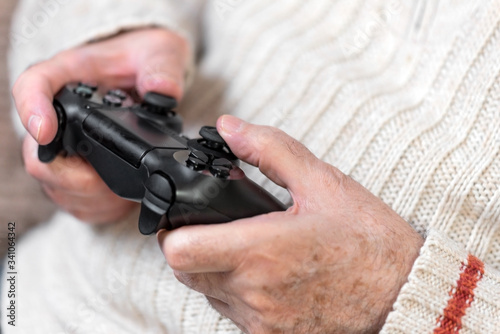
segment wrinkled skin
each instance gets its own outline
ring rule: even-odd
[[[224,224],[183,227],[172,232],[162,231],[158,233],[159,242],[166,258],[180,282],[206,295],[214,308],[231,319],[246,333],[356,333],[377,332],[381,327],[412,267],[424,240],[399,216],[385,204],[358,183],[335,168],[319,160],[301,144],[277,129],[249,124],[231,116],[223,116],[218,123],[218,129],[236,155],[261,169],[268,177],[291,193],[294,203],[286,212],[277,212]]]

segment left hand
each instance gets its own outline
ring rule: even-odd
[[[160,245],[168,262],[179,281],[191,288],[205,294],[214,308],[235,322],[240,329],[247,333],[297,333],[376,332],[381,328],[402,286],[406,281],[423,241],[421,236],[390,208],[358,183],[332,166],[318,159],[302,145],[284,133],[274,128],[252,125],[231,116],[224,116],[218,120],[218,130],[238,157],[256,166],[275,183],[288,189],[294,201],[294,205],[285,212],[276,212],[225,224],[188,226],[170,232],[162,231],[158,233]]]
[[[137,203],[121,198],[112,191],[88,162],[77,156],[64,157],[59,154],[51,164],[42,163],[38,158],[38,144],[46,145],[54,139],[58,126],[57,117],[52,102],[55,94],[67,83],[83,81],[98,84],[104,87],[112,87],[128,90],[134,88],[142,95],[150,91],[166,94],[180,100],[183,94],[185,71],[188,65],[189,44],[185,39],[173,31],[160,28],[145,28],[120,33],[105,39],[63,51],[51,58],[32,66],[19,76],[13,88],[13,96],[21,121],[32,136],[26,136],[23,147],[23,155],[25,167],[28,173],[38,180],[46,194],[62,209],[70,213],[81,221],[92,223],[109,223],[121,220],[138,207]]]

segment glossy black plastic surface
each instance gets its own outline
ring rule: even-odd
[[[138,229],[144,234],[152,234],[161,229],[174,229],[187,225],[221,223],[275,211],[285,210],[285,206],[270,194],[246,177],[238,166],[239,162],[213,127],[202,128],[203,137],[189,140],[181,136],[182,120],[171,108],[175,106],[175,100],[156,94],[148,95],[149,102],[136,103],[120,90],[97,91],[85,84],[73,84],[65,87],[55,97],[54,102],[59,122],[59,133],[51,144],[39,147],[39,159],[44,162],[50,162],[61,152],[80,155],[90,163],[113,192],[124,198],[142,203]],[[117,99],[114,107],[110,95]]]

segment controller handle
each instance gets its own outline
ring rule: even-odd
[[[158,173],[156,173],[151,175],[145,183],[145,194],[141,206],[141,210],[139,220],[139,229],[142,234],[147,235],[154,233],[160,229],[166,227],[166,216],[167,212],[174,200],[174,194],[172,182],[168,176]]]

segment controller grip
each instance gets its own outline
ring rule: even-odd
[[[38,157],[41,162],[45,163],[49,163],[53,161],[56,157],[62,150],[62,143],[60,142],[54,142],[54,141],[46,145],[40,145],[38,149]]]
[[[188,189],[178,191],[175,203],[170,209],[167,214],[168,218],[168,224],[167,229],[172,230],[186,225],[209,224],[224,223],[240,219],[247,218],[276,211],[284,211],[288,208],[273,196],[248,178],[235,181],[229,181],[226,183],[216,183],[216,179],[208,179],[206,183],[200,183],[197,187],[193,187],[196,191]],[[214,192],[213,190],[221,190]]]

